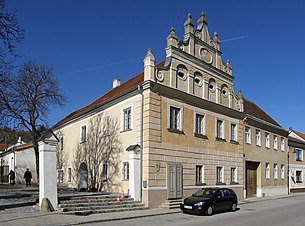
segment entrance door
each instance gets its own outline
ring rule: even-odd
[[[257,195],[257,172],[258,164],[260,163],[254,162],[246,162],[246,196],[247,198],[252,197],[256,197]]]
[[[180,164],[168,164],[167,167],[167,198],[169,199],[182,198],[182,165]]]
[[[79,168],[78,175],[78,187],[79,191],[81,189],[88,189],[88,171],[86,163],[82,162],[84,163],[81,163]]]

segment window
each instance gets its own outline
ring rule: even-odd
[[[245,127],[245,143],[250,144],[251,144],[251,132],[250,127]]]
[[[281,137],[281,144],[280,142],[281,147],[281,151],[285,151],[285,144],[284,139],[285,138]]]
[[[231,122],[230,131],[230,137],[231,135],[230,140],[233,141],[237,141],[237,125],[232,123]]]
[[[81,126],[81,143],[86,142],[87,138],[87,130],[86,125],[82,125],[84,126]]]
[[[196,114],[195,117],[195,134],[205,135],[204,124],[204,116],[199,114]]]
[[[203,175],[204,167],[201,165],[196,165],[196,184],[202,184],[203,182]]]
[[[278,149],[277,145],[278,146],[277,140],[277,136],[274,135],[274,150],[277,150]]]
[[[231,170],[231,184],[237,183],[237,168],[236,167],[232,167]]]
[[[268,163],[266,163],[265,168],[265,175],[266,179],[270,179],[270,164]]]
[[[101,178],[102,176],[102,181],[107,181],[108,177],[108,164],[109,163],[105,162],[104,161],[102,169],[102,173]]]
[[[61,183],[59,184],[63,183],[63,170],[58,170],[58,183]]]
[[[169,128],[172,129],[177,130],[181,130],[181,126],[180,122],[181,123],[180,119],[181,115],[181,109],[174,107],[171,106],[170,109],[170,117]]]
[[[281,179],[285,179],[285,168],[284,164],[281,164]]]
[[[223,167],[217,167],[216,172],[217,170],[216,174],[217,172],[217,184],[220,184],[218,183],[222,184],[224,180],[223,179]]]
[[[255,141],[257,146],[261,146],[261,134],[260,130],[256,130],[256,132]]]
[[[274,179],[278,179],[278,166],[275,162],[274,167]]]
[[[131,107],[124,109],[123,112],[123,131],[131,130],[132,129],[131,126]]]
[[[295,151],[296,155],[296,161],[303,161],[303,150],[301,149],[297,149],[296,147]]]
[[[217,119],[216,128],[216,138],[224,139],[224,122],[221,120]]]
[[[302,183],[303,181],[303,175],[302,171],[296,171],[296,183]]]
[[[125,161],[127,162],[123,162],[122,173],[122,179],[125,180],[129,180],[129,162]]]
[[[60,150],[63,151],[64,147],[63,148],[64,144],[64,139],[62,136],[60,139]]]
[[[265,135],[265,144],[266,148],[270,148],[270,137],[269,133],[266,132]]]
[[[72,180],[72,175],[71,168],[68,168],[68,182],[71,182]]]

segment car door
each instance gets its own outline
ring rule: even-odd
[[[223,189],[224,196],[224,200],[223,207],[226,211],[227,210],[231,208],[233,201],[233,197],[231,193],[228,189]]]
[[[217,190],[217,191],[215,195],[214,207],[214,211],[223,211],[225,208],[225,204],[224,193],[222,189],[221,189]]]

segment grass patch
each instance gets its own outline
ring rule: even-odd
[[[12,185],[0,184],[0,189],[16,189],[19,187],[15,185],[13,187]]]

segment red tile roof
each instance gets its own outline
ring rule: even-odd
[[[281,127],[277,122],[273,119],[264,111],[254,103],[244,98],[244,112],[249,115],[253,116],[257,118],[270,123],[276,126]]]
[[[305,140],[305,134],[298,132],[294,130],[292,131],[297,134],[299,136]]]
[[[0,151],[5,150],[5,148],[6,148],[12,145],[13,144],[0,144]]]
[[[144,81],[144,72],[143,72],[139,74],[120,85],[115,88],[112,89],[94,101],[88,105],[82,108],[77,110],[58,122],[54,127],[58,126],[69,121],[70,120],[74,119],[81,115],[102,105],[109,101],[114,99],[118,97],[125,92],[137,86]],[[155,66],[159,68],[164,66],[165,62],[165,60],[164,60]]]

